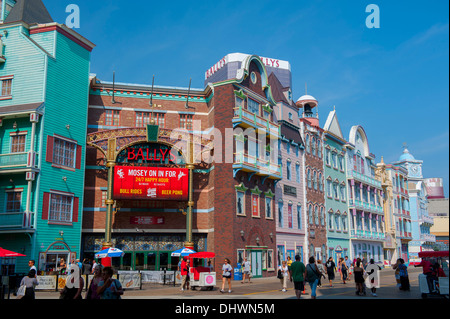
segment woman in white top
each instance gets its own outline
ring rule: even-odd
[[[278,268],[281,272],[282,278],[280,278],[280,280],[282,287],[282,291],[285,292],[287,291],[287,281],[289,274],[289,269],[287,265],[286,261],[282,261],[282,265]]]
[[[224,294],[225,282],[228,281],[228,288],[229,288],[228,292],[231,293],[231,277],[233,269],[231,265],[230,264],[230,260],[227,258],[225,258],[223,267],[222,268],[223,272],[223,276],[222,289],[219,291]]]
[[[28,275],[24,277],[21,281],[20,286],[26,285],[25,295],[21,298],[24,300],[34,300],[35,298],[35,286],[39,285],[39,284],[36,277],[36,271],[33,269],[29,271]]]

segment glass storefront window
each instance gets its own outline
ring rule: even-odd
[[[67,270],[68,268],[68,253],[66,252],[64,253],[47,253],[46,258],[45,271],[47,272],[56,271],[60,271],[60,267],[59,265],[62,258],[66,264]]]

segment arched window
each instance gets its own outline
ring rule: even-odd
[[[322,147],[320,139],[318,139],[317,142],[317,149],[318,157],[321,158],[322,158]]]
[[[309,205],[308,210],[309,224],[313,224],[313,216],[312,207],[313,206]]]
[[[319,211],[318,206],[315,206],[314,210],[315,224],[318,225],[319,225]]]
[[[322,175],[323,174],[319,173],[318,181],[319,185],[319,189],[322,193],[323,191],[323,180]]]
[[[307,171],[307,178],[308,188],[311,188],[312,184],[311,186],[311,173],[309,168]]]
[[[320,209],[320,213],[321,223],[322,226],[325,226],[325,214],[323,205]]]
[[[309,153],[310,153],[310,138],[308,134],[306,136],[306,143],[305,141],[306,147],[306,152]]]
[[[316,156],[317,155],[316,152],[316,141],[315,137],[312,137],[311,144],[312,151],[312,155]]]
[[[313,181],[314,189],[317,190],[317,174],[315,170],[313,173]]]
[[[342,217],[342,227],[344,232],[347,231],[347,215],[345,211]]]
[[[328,213],[328,229],[331,229],[329,230],[333,229],[333,212],[331,209]]]

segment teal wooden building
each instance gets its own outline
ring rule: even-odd
[[[80,252],[84,180],[90,61],[90,54],[95,45],[64,25],[54,22],[41,0],[0,0],[0,247],[25,254],[27,257],[9,258],[0,258],[2,274],[28,271],[28,260],[33,258],[39,271],[55,271],[59,260],[63,258],[66,262],[72,258],[79,258]]]
[[[327,237],[328,257],[333,257],[337,265],[338,258],[350,257],[350,247],[348,202],[346,178],[346,163],[345,158],[346,148],[343,146],[347,143],[342,133],[335,109],[329,113],[324,129],[324,171],[326,216],[327,232]]]

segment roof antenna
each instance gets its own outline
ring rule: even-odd
[[[191,85],[191,81],[192,79],[190,78],[189,88],[188,91],[187,98],[185,106],[186,109],[190,108],[189,107],[188,103],[189,99]]]
[[[115,90],[115,71],[113,71],[113,85],[112,100],[112,104],[115,104],[116,103],[114,94]]]

